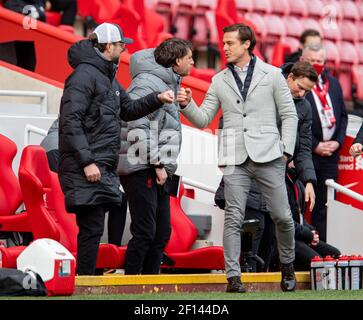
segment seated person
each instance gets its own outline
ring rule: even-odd
[[[62,13],[61,22],[62,25],[68,25],[73,26],[76,17],[77,11],[77,0],[48,0],[50,1],[42,0],[4,0],[4,7],[8,9],[16,12],[21,14],[28,15],[33,18],[46,23],[46,18],[45,11],[53,11]],[[27,6],[33,6],[34,9],[27,8]]]

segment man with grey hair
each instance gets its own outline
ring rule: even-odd
[[[336,180],[338,176],[338,170],[339,150],[343,144],[346,132],[347,124],[347,115],[341,86],[336,78],[333,77],[325,65],[326,61],[326,50],[321,46],[307,46],[303,51],[301,59],[312,64],[319,76],[318,81],[306,98],[310,103],[312,107],[312,140],[313,160],[317,178],[316,195],[316,203],[312,215],[312,223],[316,228],[319,233],[320,239],[326,242],[326,218],[327,210],[326,206],[327,198],[327,188],[324,183],[328,179],[332,179]]]

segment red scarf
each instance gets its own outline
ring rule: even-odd
[[[329,81],[330,80],[326,79],[326,83],[321,85],[318,82],[312,89],[315,93],[318,96],[323,108],[323,112],[326,119],[329,125],[328,127],[331,128],[335,125],[336,121],[336,119],[334,115],[334,113],[328,102],[327,95],[328,95],[329,87]]]

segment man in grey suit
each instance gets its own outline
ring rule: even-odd
[[[240,266],[239,259],[241,247],[240,233],[245,214],[246,201],[252,178],[257,182],[262,192],[275,225],[282,272],[281,287],[283,291],[294,291],[296,284],[293,264],[294,258],[294,223],[288,202],[285,184],[285,172],[287,159],[293,156],[298,120],[292,96],[280,69],[265,63],[252,54],[256,41],[253,29],[240,23],[223,28],[224,52],[228,62],[227,67],[213,78],[202,106],[198,108],[192,98],[191,89],[180,89],[177,99],[184,115],[197,127],[204,128],[212,121],[221,106],[224,120],[224,127],[219,136],[218,164],[224,174],[226,207],[223,238],[226,273],[228,282],[227,292],[245,292],[240,277]],[[281,135],[277,127],[277,116],[282,120]]]

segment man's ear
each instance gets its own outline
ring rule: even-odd
[[[247,47],[245,48],[248,49],[249,48],[251,44],[250,40],[246,40],[243,44]]]

